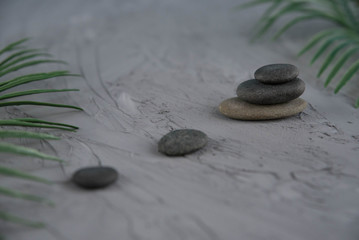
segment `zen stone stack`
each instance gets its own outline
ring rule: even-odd
[[[219,105],[219,111],[227,117],[242,120],[266,120],[283,118],[292,116],[301,112],[306,108],[307,103],[303,99],[299,98],[305,90],[305,84],[302,80],[298,78],[299,72],[296,66],[289,64],[270,64],[257,69],[254,75],[255,79],[248,80],[240,84],[237,89],[237,95],[238,97],[225,100]]]

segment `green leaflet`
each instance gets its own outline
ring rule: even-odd
[[[60,158],[46,154],[40,152],[35,149],[21,146],[4,142],[0,142],[0,152],[5,152],[10,153],[27,156],[35,157],[43,159],[56,161],[60,162],[64,162]]]
[[[5,212],[1,211],[0,212],[0,219],[11,222],[27,226],[35,228],[41,228],[45,227],[45,224],[41,222],[37,222],[25,219],[12,215],[9,214]]]
[[[0,175],[6,175],[4,176],[14,177],[37,182],[48,184],[52,184],[52,182],[46,179],[32,175],[26,173],[21,171],[10,168],[5,167],[0,165]]]
[[[345,52],[337,62],[335,66],[333,67],[326,80],[324,85],[326,88],[337,73],[338,73],[340,69],[350,57],[356,53],[359,49],[359,47],[353,47],[355,48],[351,48]]]
[[[327,68],[334,59],[335,57],[339,52],[350,44],[350,42],[344,42],[335,47],[327,57],[324,62],[322,66],[318,72],[317,77],[320,77],[322,74]]]
[[[29,59],[34,58],[41,56],[49,57],[52,55],[45,53],[34,53],[36,54],[32,54],[18,58],[13,61],[8,63],[9,64],[5,64],[1,66],[0,67],[0,72],[3,71],[8,68],[16,64]]]
[[[40,119],[30,118],[16,118],[11,120],[26,122],[33,123],[38,123],[52,125],[63,126],[71,128],[76,130],[79,129],[77,126],[75,126],[67,124],[60,123],[54,122],[45,121]]]
[[[25,49],[27,50],[22,50],[15,53],[6,58],[2,61],[0,63],[0,67],[2,66],[11,60],[21,56],[28,53],[32,53],[42,51],[39,49]],[[48,54],[49,55],[51,56],[52,55]]]
[[[2,100],[12,98],[29,95],[45,93],[58,92],[76,91],[79,91],[79,89],[35,89],[33,90],[23,91],[19,92],[15,92],[7,94],[0,96],[0,100]]]
[[[343,35],[334,35],[326,40],[319,49],[314,55],[310,63],[312,65],[327,49],[337,40],[344,39],[347,37]]]
[[[18,41],[12,43],[8,45],[2,49],[0,51],[0,57],[3,53],[14,50],[17,47],[23,43],[29,40],[29,38],[25,38],[23,39],[22,39]]]
[[[55,140],[59,140],[60,138],[53,135],[41,133],[32,132],[26,131],[8,130],[0,130],[0,138],[27,138],[38,139]]]
[[[19,70],[23,68],[32,66],[45,63],[59,63],[66,64],[66,62],[59,60],[34,60],[36,61],[32,61],[21,64],[13,67],[7,70],[0,72],[0,77],[1,77],[9,73]]]
[[[39,122],[35,122],[23,121],[16,119],[10,119],[6,120],[0,120],[0,126],[16,126],[29,127],[48,128],[65,130],[70,131],[74,131],[79,128],[75,127],[77,126],[74,126],[68,127],[67,124],[55,123],[45,122],[47,121]],[[67,126],[65,127],[60,127],[62,126]]]
[[[313,37],[312,37],[308,43],[298,54],[299,57],[308,51],[312,48],[324,38],[333,34],[339,30],[336,29],[331,29],[327,30],[324,30],[320,32]]]
[[[0,107],[11,106],[28,105],[48,106],[53,107],[66,108],[70,108],[78,110],[83,110],[82,108],[70,105],[58,104],[49,103],[45,102],[44,102],[26,101],[14,101],[10,102],[4,102],[0,103]]]
[[[56,77],[69,76],[74,76],[76,77],[80,75],[73,74],[69,74],[68,71],[54,71],[56,72],[43,73],[29,74],[24,76],[18,77],[8,81],[0,83],[0,92],[7,90],[20,85],[26,84],[31,82],[44,80]]]
[[[272,39],[275,40],[276,40],[286,31],[291,27],[296,24],[303,21],[312,19],[318,17],[315,15],[304,15],[306,16],[301,16],[293,19],[290,21],[285,25],[274,35]]]
[[[336,93],[348,82],[359,69],[359,60],[357,60],[357,61],[353,63],[345,74],[340,81],[334,91]]]
[[[301,2],[292,2],[294,3],[290,3],[283,7],[279,12],[274,15],[263,20],[263,21],[265,24],[263,26],[252,39],[253,40],[259,38],[267,32],[268,30],[279,18],[288,13],[294,11],[298,8],[306,4],[307,3]]]
[[[46,204],[50,206],[54,206],[55,204],[51,201],[49,200],[35,195],[23,193],[18,191],[15,191],[11,189],[5,188],[0,186],[0,195],[4,195],[10,197],[17,198],[21,199],[35,202],[40,203]]]

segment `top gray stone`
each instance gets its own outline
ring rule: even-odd
[[[197,151],[198,150],[206,145],[208,140],[206,134],[198,130],[190,129],[182,129],[180,130],[176,130],[171,132],[167,134],[161,138],[158,144],[158,151],[167,155],[172,156],[180,156]]]
[[[269,64],[271,65],[266,65],[256,70],[254,74],[255,79],[263,83],[268,84],[279,84],[283,83],[288,82],[295,79],[299,74],[299,71],[297,67],[293,65],[289,64]]]

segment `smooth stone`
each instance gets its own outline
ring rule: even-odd
[[[206,145],[208,141],[207,135],[199,130],[189,129],[182,129],[180,130],[176,130],[169,133],[162,137],[158,143],[158,151],[165,154],[169,156],[180,156],[197,151]]]
[[[299,71],[297,67],[293,65],[289,64],[269,64],[271,65],[266,65],[256,70],[254,74],[255,79],[256,79],[261,82],[267,84],[278,84],[287,82],[295,79],[299,75]]]
[[[274,85],[265,84],[258,81],[254,79],[243,82],[238,86],[237,91],[237,96],[242,100],[250,103],[264,105],[284,103],[292,100],[302,95],[305,90],[305,83],[301,79],[297,78],[296,79],[286,83]]]
[[[92,189],[103,188],[108,186],[116,181],[118,177],[118,173],[114,168],[110,167],[107,167],[98,166],[94,167],[88,167],[77,170],[73,175],[72,181],[79,186],[83,188]]]
[[[264,120],[277,119],[289,117],[297,114],[301,112],[307,107],[307,103],[304,99],[298,98],[289,102],[280,104],[272,105],[257,105],[245,102],[238,98],[231,98],[222,102],[219,106],[219,111],[224,115],[230,118],[242,120]]]

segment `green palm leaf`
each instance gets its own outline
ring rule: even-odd
[[[326,80],[324,84],[325,87],[327,87],[332,80],[339,71],[341,68],[350,57],[356,53],[359,49],[359,47],[353,47],[355,48],[348,49],[341,57],[337,62],[335,66],[333,67]]]
[[[1,120],[0,118],[0,126],[13,126],[28,127],[47,128],[65,130],[70,131],[74,131],[79,128],[78,127],[70,125],[58,123],[42,121],[43,122],[36,122],[22,121],[17,119],[13,119]],[[60,127],[63,126],[65,127]]]
[[[22,76],[3,82],[0,83],[0,92],[4,91],[17,86],[31,82],[44,80],[57,77],[70,76],[72,76],[77,77],[81,75],[73,74],[71,74],[67,71],[53,71],[55,72],[44,73],[40,73],[30,74]]]
[[[274,15],[262,21],[266,23],[263,26],[254,37],[252,40],[259,38],[266,33],[271,26],[281,17],[286,14],[291,12],[300,7],[306,4],[307,3],[301,2],[292,2],[294,3],[290,3],[283,7],[279,12]]]
[[[80,129],[76,126],[75,126],[67,124],[60,123],[54,122],[45,121],[40,119],[30,118],[16,118],[12,120],[25,122],[32,123],[37,123],[46,124],[50,125],[63,126],[74,129],[75,130]]]
[[[346,41],[348,42],[344,42],[335,47],[327,57],[324,62],[317,75],[317,77],[320,77],[325,70],[327,69],[330,64],[334,59],[335,57],[339,52],[350,44],[350,42]]]
[[[298,54],[299,57],[311,49],[322,40],[327,37],[337,32],[339,30],[335,29],[331,29],[327,30],[324,30],[320,32],[311,38],[309,42],[307,44]]]
[[[38,89],[34,90],[30,90],[26,91],[16,92],[11,93],[0,96],[0,100],[4,100],[7,99],[12,98],[29,95],[45,93],[58,92],[76,91],[79,91],[79,89]]]
[[[40,197],[36,195],[28,194],[17,191],[15,191],[11,189],[5,188],[0,186],[0,195],[2,195],[15,198],[27,200],[35,202],[42,203],[46,204],[50,206],[54,206],[55,205],[54,202],[51,201],[45,198]]]
[[[1,175],[18,178],[26,180],[29,180],[42,183],[48,184],[52,184],[52,182],[46,179],[32,175],[28,174],[24,172],[20,171],[10,168],[5,167],[0,165],[0,175]]]
[[[32,132],[26,131],[8,130],[0,130],[0,138],[27,138],[38,139],[55,140],[59,140],[60,138],[53,135],[41,133]]]
[[[1,77],[9,73],[19,70],[23,68],[28,67],[45,63],[59,63],[66,64],[66,62],[59,60],[37,60],[33,61],[30,61],[13,67],[7,70],[0,72],[0,77]]]
[[[9,64],[5,64],[1,66],[0,67],[0,72],[3,71],[8,68],[17,64],[18,63],[25,61],[29,59],[35,58],[41,56],[49,57],[52,55],[45,53],[34,53],[36,54],[32,54],[24,56],[20,58],[18,58],[13,61],[8,63]]]
[[[51,57],[51,55],[38,49],[26,49],[20,45],[29,39],[23,39],[10,44],[0,50],[0,56],[8,52],[15,51],[15,52],[4,57],[0,64],[0,78],[8,74],[19,70],[25,68],[47,63],[56,63],[67,64],[63,61],[46,59],[37,59],[40,57]],[[73,91],[78,91],[78,89],[35,89],[8,93],[0,96],[0,107],[19,105],[28,105],[45,106],[67,108],[82,110],[81,108],[76,106],[43,102],[44,101],[17,101],[1,102],[2,100],[25,96],[45,93],[49,93]],[[46,73],[38,73],[19,76],[7,81],[0,81],[0,92],[6,91],[18,86],[37,81],[45,80],[57,77],[74,76],[81,76],[76,74],[72,74],[67,71],[55,71]],[[57,129],[71,131],[75,131],[79,127],[61,123],[46,121],[34,118],[19,118],[17,119],[6,119],[0,120],[0,126],[8,126],[31,127]],[[8,153],[33,157],[60,162],[64,162],[60,158],[43,153],[35,149],[4,142],[0,142],[0,152]],[[58,140],[59,138],[49,134],[26,131],[8,130],[0,129],[0,138],[30,138],[37,139]],[[44,198],[35,195],[19,192],[15,190],[0,186],[0,195],[43,203],[53,206],[53,202]],[[31,175],[24,172],[9,168],[0,165],[0,175],[2,175],[50,184],[51,182],[46,179]],[[36,222],[18,217],[2,211],[0,211],[0,219],[33,227],[44,227],[44,223]],[[0,233],[0,239],[4,238]]]
[[[11,60],[21,56],[25,54],[37,52],[39,52],[42,50],[38,49],[25,49],[27,50],[22,50],[15,53],[4,59],[4,60],[0,62],[0,66],[2,66]],[[48,54],[49,55],[51,56],[52,55]]]
[[[336,93],[350,80],[359,69],[359,60],[357,60],[357,61],[353,63],[345,74],[340,81],[334,91]]]
[[[26,101],[14,101],[10,102],[4,102],[0,103],[0,107],[11,106],[28,105],[48,106],[53,107],[66,108],[70,108],[78,110],[83,110],[82,108],[70,105],[58,104],[49,103],[45,102],[44,102]]]
[[[4,54],[3,53],[17,49],[18,46],[25,42],[29,40],[29,38],[25,38],[23,39],[22,39],[18,41],[12,43],[8,45],[2,49],[0,51],[0,55]]]
[[[345,39],[346,37],[347,36],[339,35],[335,35],[331,37],[325,40],[325,41],[314,55],[310,63],[311,65],[327,50],[336,40]]]
[[[296,24],[302,22],[306,20],[308,20],[318,17],[315,15],[307,15],[303,16],[297,17],[290,21],[285,25],[274,35],[272,39],[275,40],[276,40],[285,32],[290,28]]]
[[[35,157],[43,159],[61,162],[64,162],[60,158],[46,154],[40,152],[35,149],[21,146],[4,142],[0,142],[0,152],[4,152],[9,153],[21,155]]]

